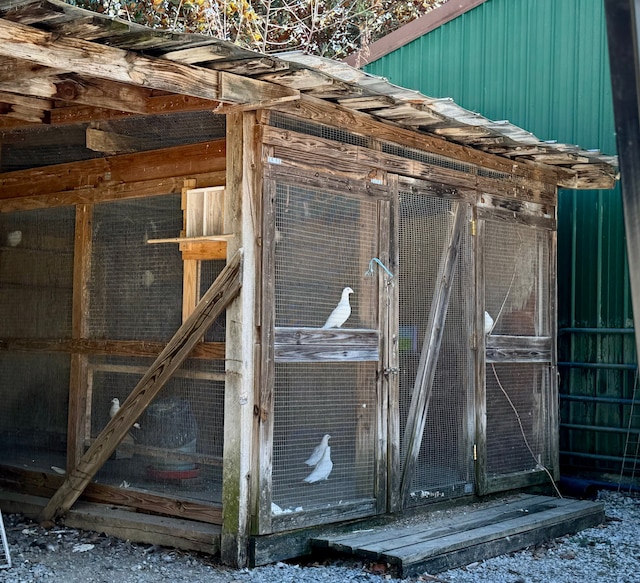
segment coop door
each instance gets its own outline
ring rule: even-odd
[[[469,207],[465,203],[429,196],[429,187],[422,192],[414,187],[400,192],[399,207],[399,411],[401,474],[394,487],[394,494],[398,499],[397,506],[413,506],[473,493],[474,379],[470,341],[474,309],[473,279]],[[418,411],[415,404],[422,402]]]
[[[280,178],[268,184],[267,218],[274,226],[272,243],[274,336],[273,413],[271,472],[269,519],[273,530],[290,528],[293,519],[300,526],[377,513],[385,499],[378,489],[378,468],[386,453],[385,442],[386,430],[380,420],[383,403],[379,397],[380,368],[379,355],[381,311],[386,307],[388,250],[381,240],[382,224],[386,225],[383,241],[388,240],[388,199],[374,197],[364,188],[360,194],[356,187],[315,188],[297,185],[295,180]],[[318,456],[311,457],[318,446]]]
[[[554,290],[550,289],[550,275],[553,269],[553,232],[520,224],[486,220],[480,223],[484,263],[482,274],[485,318],[485,391],[479,393],[479,480],[482,492],[498,491],[548,480],[544,467],[553,471],[553,445],[557,419],[556,406],[553,399],[555,385],[551,373],[553,361],[552,322]]]

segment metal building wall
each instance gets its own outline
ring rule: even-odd
[[[483,4],[370,64],[365,69],[402,86],[414,88],[432,97],[451,97],[462,106],[479,112],[491,119],[506,119],[529,130],[540,138],[578,144],[614,155],[616,150],[603,0],[487,0]],[[558,213],[559,361],[569,363],[561,366],[561,459],[564,472],[595,470],[600,474],[620,471],[633,390],[636,358],[631,329],[633,325],[620,190],[609,191],[560,191]]]

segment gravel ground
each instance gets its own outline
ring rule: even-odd
[[[167,582],[248,583],[281,583],[400,582],[389,573],[386,565],[348,560],[325,559],[283,563],[253,569],[233,570],[220,565],[210,557],[154,546],[133,544],[100,534],[61,527],[46,530],[18,515],[5,515],[4,520],[13,566],[9,569],[0,569],[0,583],[54,582],[59,583],[149,583]],[[605,505],[607,520],[603,525],[532,548],[487,560],[436,575],[427,574],[403,580],[407,583],[422,581],[457,583],[576,583],[581,582],[640,583],[640,497],[604,491],[598,497]]]

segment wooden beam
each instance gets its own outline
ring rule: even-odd
[[[86,129],[86,147],[91,150],[115,155],[113,154],[131,153],[139,151],[144,147],[142,141],[136,138],[90,127]]]
[[[54,100],[137,113],[147,113],[147,102],[151,95],[151,90],[115,82],[89,78],[76,75],[64,76],[52,76],[0,83],[0,91],[15,94],[32,96],[49,100]]]
[[[619,177],[617,171],[612,166],[592,163],[593,164],[576,164],[566,168],[558,169],[564,173],[559,175],[558,188],[584,189],[610,189],[614,188]]]
[[[127,489],[103,484],[90,483],[82,495],[81,500],[109,505],[129,508],[148,513],[165,515],[215,524],[221,524],[222,508],[218,503],[208,504],[185,499],[169,497],[138,490],[131,488]],[[47,501],[63,483],[64,477],[58,474],[0,465],[0,489],[5,497],[8,491],[19,492],[33,496],[46,497],[40,507],[39,511],[45,506]]]
[[[486,168],[519,176],[527,179],[556,185],[560,169],[550,168],[542,164],[529,161],[514,161],[469,147],[450,142],[444,139],[410,130],[390,123],[382,123],[370,115],[343,107],[303,94],[298,102],[277,106],[278,110],[341,129],[347,128],[351,132],[430,152]]]
[[[326,160],[331,159],[331,170],[350,174],[357,170],[364,172],[380,169],[406,176],[425,179],[431,182],[445,184],[450,187],[469,191],[469,198],[476,198],[476,189],[499,196],[555,205],[556,187],[546,182],[530,180],[526,183],[513,179],[514,175],[509,174],[506,180],[482,175],[474,166],[469,166],[467,171],[433,163],[431,164],[359,146],[341,143],[326,139],[271,127],[265,129],[265,142],[287,152],[282,154],[283,163],[301,160],[299,163],[327,167]]]
[[[408,446],[402,475],[400,495],[403,507],[407,499],[414,474],[427,416],[432,389],[448,308],[453,279],[461,244],[461,238],[467,214],[467,205],[463,203],[454,203],[454,216],[442,255],[427,327],[415,382],[403,442]]]
[[[241,251],[238,251],[209,288],[190,317],[183,323],[164,349],[124,402],[116,415],[110,420],[49,502],[39,517],[40,521],[48,521],[63,514],[68,511],[129,431],[157,394],[189,355],[207,329],[235,298],[239,294],[241,287],[240,275],[242,271]]]
[[[36,110],[49,110],[53,108],[53,102],[49,99],[42,99],[38,97],[31,97],[6,91],[4,87],[0,85],[0,102],[27,107]]]
[[[81,339],[89,336],[89,280],[91,276],[93,205],[77,205],[75,221],[73,280],[72,313],[72,339]],[[67,456],[67,471],[71,470],[79,461],[82,455],[85,436],[83,431],[86,423],[87,398],[88,392],[87,375],[88,355],[74,352],[71,357],[68,415]]]
[[[148,57],[132,52],[75,38],[64,37],[0,19],[0,55],[22,59],[49,67],[77,72],[76,73],[123,83],[214,100],[235,103],[244,103],[289,97],[292,101],[299,98],[299,92],[282,86],[224,72],[219,72],[157,58]]]
[[[77,106],[55,108],[50,113],[50,125],[59,125],[72,124],[106,120],[120,119],[134,115],[132,112],[96,107],[89,105],[75,105]],[[187,111],[212,111],[218,106],[219,102],[186,95],[171,94],[148,97],[145,114],[151,115],[158,114],[166,114]]]
[[[88,338],[60,339],[6,338],[0,338],[0,351],[13,352],[52,352],[75,353],[87,355],[94,355],[137,357],[157,357],[166,345],[160,342],[86,339]],[[197,344],[189,358],[210,360],[225,358],[225,342],[204,342]]]
[[[177,176],[137,182],[121,182],[91,185],[85,188],[78,188],[61,191],[4,200],[0,199],[0,213],[64,206],[75,204],[85,204],[110,200],[120,200],[180,193],[183,177]],[[200,174],[191,174],[190,177],[207,184],[216,185],[224,184],[226,177],[224,170]]]
[[[140,168],[144,168],[144,178],[148,180],[221,171],[226,168],[225,151],[225,139],[131,154],[127,154],[18,171],[0,174],[0,200],[30,196],[39,196],[102,185],[134,182],[140,179]]]
[[[227,376],[224,405],[224,456],[222,499],[224,511],[221,540],[221,558],[223,562],[238,567],[244,567],[248,562],[249,535],[257,480],[254,456],[254,440],[258,419],[254,412],[257,388],[261,367],[257,326],[259,311],[256,301],[259,291],[258,242],[261,238],[262,180],[261,141],[255,113],[237,113],[229,116],[227,123],[227,179],[224,204],[224,231],[237,234],[228,243],[228,253],[234,253],[241,245],[244,251],[243,289],[238,300],[232,304],[227,312],[226,340],[227,354]]]
[[[14,81],[22,81],[29,79],[42,78],[57,74],[61,71],[27,61],[6,57],[0,57],[0,84],[3,84]]]

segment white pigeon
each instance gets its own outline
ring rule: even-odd
[[[490,334],[492,330],[493,329],[494,321],[490,314],[486,311],[484,313],[484,333],[486,334]]]
[[[351,313],[351,308],[349,300],[349,295],[355,292],[349,287],[345,287],[342,292],[342,296],[339,302],[327,319],[325,323],[322,327],[323,329],[336,328],[340,328],[348,319]]]
[[[118,398],[113,398],[111,401],[111,406],[109,411],[109,415],[112,419],[120,409],[120,403]],[[134,428],[141,429],[140,425],[136,422],[133,426]]]
[[[325,434],[320,443],[314,450],[311,455],[304,463],[309,466],[315,466],[321,459],[323,455],[325,450],[328,446],[328,440],[332,437],[328,434]]]
[[[331,447],[327,446],[324,451],[322,457],[313,470],[303,481],[307,483],[313,483],[324,480],[327,480],[333,468],[333,463],[330,456]]]

